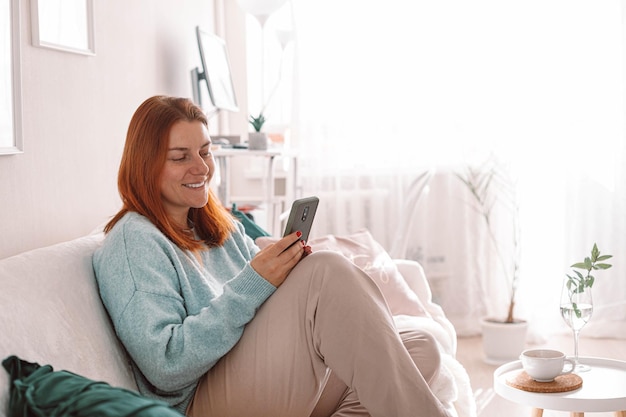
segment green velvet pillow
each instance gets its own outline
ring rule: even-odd
[[[67,371],[54,371],[50,365],[41,366],[36,363],[27,362],[11,355],[1,363],[10,375],[11,384],[7,417],[41,416],[70,417],[182,417],[182,415],[168,404],[162,401],[147,398],[134,391],[113,387],[107,383],[94,381]]]
[[[247,235],[254,240],[259,237],[266,236],[270,236],[270,234],[264,230],[244,213],[237,209],[236,204],[233,204],[231,212],[243,225],[245,230],[246,235]]]

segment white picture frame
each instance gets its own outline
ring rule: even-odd
[[[53,49],[72,53],[95,56],[94,13],[94,0],[31,0],[31,12],[32,42],[34,46]]]
[[[0,0],[0,56],[0,112],[0,156],[23,153],[22,130],[21,67],[20,42],[20,7],[19,0]]]

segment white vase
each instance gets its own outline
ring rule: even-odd
[[[507,323],[490,319],[483,319],[481,322],[484,357],[484,361],[489,364],[500,365],[511,361],[518,360],[523,349],[524,351],[528,325],[526,321],[517,321],[513,323]]]
[[[248,136],[248,150],[266,150],[268,146],[268,138],[265,132],[250,132]]]

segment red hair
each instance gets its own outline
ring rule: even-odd
[[[210,247],[221,246],[234,229],[233,217],[210,191],[207,204],[201,208],[191,208],[188,217],[192,223],[200,240],[194,238],[173,223],[167,215],[161,198],[160,179],[166,159],[170,130],[175,123],[181,121],[199,121],[208,127],[208,121],[204,112],[189,99],[164,96],[154,96],[144,101],[136,110],[130,122],[118,175],[118,189],[124,206],[106,225],[104,230],[107,234],[127,212],[136,212],[146,217],[180,248],[187,250],[200,250],[204,243]]]

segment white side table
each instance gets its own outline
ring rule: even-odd
[[[260,199],[267,206],[268,214],[268,232],[279,237],[281,230],[278,228],[281,224],[276,224],[277,216],[275,212],[275,182],[274,165],[276,158],[291,158],[293,162],[292,171],[292,198],[295,198],[297,192],[298,170],[298,161],[297,154],[280,149],[256,150],[225,148],[212,151],[213,155],[219,167],[222,180],[218,188],[218,197],[223,204],[228,208],[233,203],[230,191],[230,161],[232,158],[245,157],[255,157],[264,158],[267,164],[265,170],[265,175],[263,176],[264,194]]]
[[[494,391],[504,398],[517,403],[533,407],[532,417],[542,417],[544,409],[568,411],[575,417],[584,416],[584,412],[614,412],[616,417],[626,417],[626,362],[617,360],[588,357],[581,357],[579,361],[592,367],[590,371],[578,374],[583,379],[582,388],[573,391],[558,393],[538,393],[521,390],[508,385],[506,381],[522,371],[521,361],[515,361],[502,365],[494,371]]]

